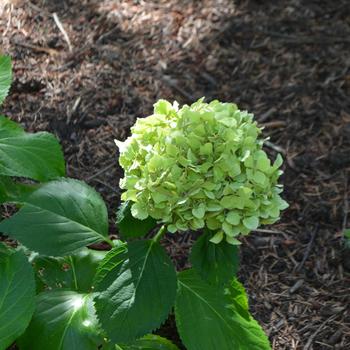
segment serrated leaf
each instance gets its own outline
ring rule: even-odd
[[[129,342],[144,335],[158,327],[164,322],[174,303],[176,291],[176,275],[174,266],[162,247],[157,243],[151,240],[135,241],[111,250],[102,262],[96,276],[96,291],[102,292],[95,299],[97,314],[103,327],[114,343]]]
[[[65,164],[61,147],[58,141],[53,135],[46,132],[39,132],[34,134],[21,132],[19,128],[14,128],[12,123],[6,122],[6,117],[0,116],[0,175],[25,177],[40,181],[46,181],[60,177],[65,175]]]
[[[85,248],[68,257],[58,257],[58,258],[42,256],[38,256],[33,259],[33,265],[38,279],[44,289],[68,289],[83,293],[91,291],[95,274],[98,266],[101,261],[105,256],[107,252],[105,251],[98,251]]]
[[[212,233],[208,232],[201,235],[194,244],[190,256],[190,261],[192,265],[204,279],[213,284],[224,284],[232,280],[238,270],[239,264],[239,249],[238,247],[228,243],[224,240],[217,244],[212,243],[210,240]]]
[[[38,185],[30,185],[18,183],[14,181],[9,177],[4,176],[0,176],[0,203],[10,202],[14,202],[18,203],[20,202],[24,202],[27,197],[40,186]]]
[[[225,293],[224,289],[218,288],[207,283],[203,280],[191,269],[182,272],[178,274],[178,289],[175,307],[176,324],[182,340],[188,350],[211,350],[215,349],[226,350],[270,350],[271,348],[265,334],[255,320],[251,316],[248,320],[237,310],[231,296]]]
[[[243,317],[247,319],[248,321],[252,318],[249,312],[249,308],[248,297],[245,290],[244,286],[239,282],[237,278],[234,278],[229,284],[226,293],[227,294],[231,297],[232,303],[233,308]]]
[[[102,342],[100,331],[96,317],[91,294],[81,294],[71,291],[51,291],[42,293],[37,296],[37,306],[32,321],[23,336],[19,339],[18,343],[20,350],[37,350],[41,349],[60,350],[96,350]]]
[[[28,325],[34,311],[35,303],[35,283],[33,270],[25,255],[21,252],[17,252],[8,249],[3,245],[1,245],[0,256],[0,349],[6,349],[16,338],[22,334]]]
[[[0,55],[0,105],[2,104],[8,94],[11,85],[12,79],[12,72],[11,57],[7,56]]]
[[[150,217],[144,220],[137,219],[132,216],[131,211],[132,202],[128,201],[122,203],[118,210],[117,215],[117,219],[116,223],[120,234],[121,234],[122,238],[127,239],[140,237],[144,236],[152,230],[157,224],[156,220]]]
[[[25,132],[21,125],[3,116],[0,116],[0,139],[10,137],[16,136],[25,134]]]
[[[108,226],[107,209],[100,195],[93,189],[84,183],[73,179],[60,179],[62,180],[53,181],[43,185],[29,196],[23,206],[16,214],[0,223],[0,231],[19,241],[24,245],[30,249],[44,255],[59,256],[66,256],[90,244],[100,242],[108,238]]]
[[[150,334],[127,345],[116,345],[114,349],[119,350],[179,350],[178,347],[168,340],[162,337],[156,335]]]

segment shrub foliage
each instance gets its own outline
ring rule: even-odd
[[[117,226],[123,241],[110,240],[106,205],[99,194],[84,182],[65,177],[65,165],[61,148],[56,138],[48,133],[27,134],[19,124],[0,116],[0,202],[13,205],[17,212],[0,222],[3,241],[0,245],[0,349],[4,350],[15,341],[19,349],[82,350],[110,349],[135,350],[177,350],[176,345],[152,333],[162,325],[171,313],[175,313],[176,324],[183,343],[189,350],[258,350],[271,349],[266,335],[250,314],[244,288],[236,278],[239,262],[238,235],[248,233],[262,223],[275,221],[286,204],[279,196],[281,189],[277,183],[281,161],[279,157],[272,165],[262,149],[262,141],[257,138],[260,132],[250,114],[240,111],[234,104],[222,104],[217,101],[207,104],[201,100],[190,106],[179,107],[159,100],[153,116],[138,120],[129,139],[120,145],[120,162],[126,173],[121,185],[125,190],[117,216]],[[194,245],[190,256],[191,268],[178,272],[160,241],[166,232],[190,230],[205,229]],[[0,103],[9,91],[12,73],[9,57],[0,56]],[[108,251],[96,251],[90,245],[106,241],[110,247]]]

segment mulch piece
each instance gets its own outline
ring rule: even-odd
[[[10,96],[3,108],[4,113],[22,124],[30,131],[48,130],[56,134],[62,143],[68,166],[68,175],[85,180],[99,191],[108,203],[111,218],[111,234],[115,233],[114,216],[119,200],[118,182],[122,174],[117,162],[118,156],[113,140],[126,138],[136,118],[150,115],[155,100],[163,98],[188,104],[200,97],[236,102],[240,107],[254,113],[259,123],[265,126],[264,136],[270,138],[265,148],[273,159],[279,151],[285,158],[283,182],[285,186],[284,197],[290,204],[279,223],[244,238],[240,278],[248,290],[252,312],[267,332],[275,349],[350,349],[350,252],[343,249],[342,230],[349,226],[350,114],[349,83],[350,5],[348,0],[322,1],[283,0],[279,1],[179,0],[139,1],[85,0],[50,0],[4,1],[0,3],[0,18],[1,50],[13,56],[15,77]],[[164,242],[180,268],[187,264],[186,255],[194,241],[191,234],[182,237],[168,236]],[[160,332],[178,341],[171,317]],[[66,35],[59,29],[54,12]]]

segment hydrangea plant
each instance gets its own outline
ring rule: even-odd
[[[118,211],[116,225],[121,241],[111,239],[106,205],[99,194],[84,182],[65,177],[65,162],[58,140],[49,133],[27,133],[21,126],[0,115],[0,203],[11,204],[16,211],[0,220],[0,346],[0,350],[16,345],[21,350],[69,350],[73,349],[102,350],[180,350],[174,343],[155,334],[171,313],[175,314],[175,323],[183,346],[188,350],[272,350],[267,336],[249,311],[248,299],[243,285],[238,281],[239,250],[234,237],[239,233],[247,233],[261,222],[275,221],[284,203],[279,196],[280,189],[277,185],[279,160],[271,165],[258,138],[260,131],[248,113],[240,112],[235,105],[216,102],[206,104],[201,100],[190,107],[184,106],[181,110],[165,101],[157,102],[153,116],[138,121],[133,129],[133,136],[122,145],[121,163],[125,169],[123,202]],[[190,268],[178,271],[162,245],[162,238],[167,229],[173,232],[207,227],[193,245],[189,257]],[[11,63],[9,58],[0,55],[0,105],[9,90],[11,79]]]
[[[207,104],[201,99],[190,106],[185,105],[180,110],[176,101],[172,104],[162,99],[154,105],[154,114],[146,118],[138,119],[132,129],[132,135],[124,142],[117,141],[120,151],[119,161],[126,174],[120,183],[120,187],[126,190],[122,195],[122,200],[133,202],[131,210],[133,217],[143,220],[150,216],[167,225],[167,229],[171,232],[202,229],[206,227],[215,233],[211,239],[215,244],[225,238],[228,243],[238,244],[237,236],[241,234],[246,235],[261,224],[271,224],[278,220],[281,211],[287,207],[287,203],[280,197],[282,186],[278,184],[278,179],[282,172],[279,168],[282,163],[282,158],[279,154],[273,164],[262,149],[264,140],[259,137],[261,130],[253,119],[253,115],[245,111],[240,111],[234,103],[222,103],[216,100]]]

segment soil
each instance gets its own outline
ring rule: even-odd
[[[136,118],[151,115],[153,103],[160,97],[188,104],[203,96],[209,101],[213,99],[236,102],[240,108],[254,113],[269,140],[265,148],[273,159],[279,151],[286,159],[282,181],[285,185],[284,198],[291,204],[278,223],[253,233],[243,241],[240,278],[248,290],[252,312],[270,337],[274,349],[350,349],[350,252],[344,249],[343,230],[349,226],[350,114],[349,86],[350,4],[348,0],[283,0],[279,1],[181,0],[136,1],[98,0],[41,0],[21,1],[1,0],[0,7],[1,50],[14,58],[14,83],[3,109],[4,114],[23,124],[28,131],[48,130],[56,134],[63,145],[69,176],[85,180],[102,194],[108,204],[111,217],[111,234],[117,234],[114,224],[115,211],[119,201],[118,181],[122,175],[113,139],[125,140]],[[179,267],[187,264],[186,255],[195,237],[187,234],[180,237],[168,235],[164,242]],[[179,342],[171,317],[159,332]],[[58,28],[62,25],[66,35]]]

